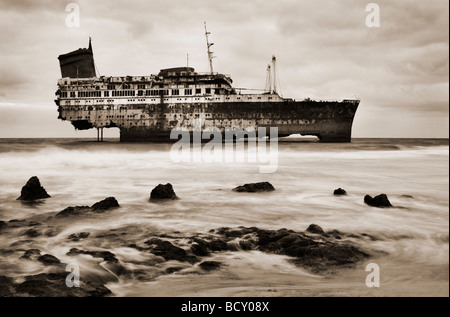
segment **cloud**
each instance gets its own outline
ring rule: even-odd
[[[267,65],[274,53],[278,58],[278,74],[284,96],[299,99],[310,97],[321,99],[341,98],[356,95],[362,99],[357,118],[362,121],[371,120],[375,123],[357,127],[356,132],[376,136],[393,129],[379,127],[378,123],[395,124],[382,118],[391,113],[404,114],[396,117],[400,120],[413,117],[418,125],[426,126],[431,122],[427,115],[448,117],[449,34],[448,29],[448,0],[421,1],[415,0],[379,1],[381,16],[381,28],[368,28],[365,24],[365,3],[358,0],[333,1],[287,0],[272,1],[258,0],[238,1],[201,0],[103,1],[76,1],[80,6],[80,28],[68,28],[65,24],[65,2],[20,0],[5,0],[0,3],[0,39],[2,46],[0,53],[0,102],[27,104],[42,103],[54,110],[54,93],[60,73],[57,56],[87,45],[89,35],[93,40],[96,66],[102,75],[146,75],[157,72],[163,68],[186,65],[188,53],[190,65],[198,71],[208,71],[203,21],[207,21],[215,54],[214,69],[232,76],[236,87],[264,88]],[[427,131],[442,131],[441,135],[447,135],[448,119]],[[412,129],[408,123],[404,129]]]

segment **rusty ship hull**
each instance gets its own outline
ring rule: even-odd
[[[202,131],[209,131],[213,128],[218,129],[224,134],[227,129],[238,127],[252,131],[261,128],[278,127],[278,137],[284,137],[294,134],[313,135],[323,142],[350,142],[353,119],[359,104],[353,101],[334,102],[330,101],[288,101],[286,102],[249,103],[244,102],[208,104],[201,103],[195,104],[178,104],[174,106],[162,104],[150,105],[146,104],[134,105],[133,109],[122,107],[111,109],[103,109],[103,107],[95,107],[84,109],[76,109],[60,106],[60,118],[84,118],[79,120],[72,120],[72,124],[79,130],[116,127],[120,128],[120,140],[126,142],[159,142],[170,141],[170,134],[173,129],[192,131],[200,125]]]

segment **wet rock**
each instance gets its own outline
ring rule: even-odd
[[[190,254],[185,250],[172,244],[171,242],[163,240],[156,238],[152,238],[144,243],[152,247],[151,252],[156,255],[162,257],[166,260],[176,260],[184,262],[188,262],[192,264],[199,261],[197,257]]]
[[[238,192],[267,192],[274,191],[275,189],[271,183],[267,182],[261,182],[257,183],[251,183],[240,186],[237,187],[233,189],[233,191]]]
[[[257,233],[259,237],[266,237],[258,242],[260,250],[291,256],[296,258],[293,262],[306,268],[314,272],[320,272],[328,270],[331,268],[352,265],[369,257],[369,254],[348,243],[344,244],[332,241],[315,240],[300,233],[289,233],[283,232],[283,237],[279,239],[273,238],[280,235],[275,231],[261,230]],[[269,235],[269,240],[266,236]]]
[[[323,234],[325,233],[323,229],[319,226],[315,224],[311,224],[306,230],[306,232],[317,234]]]
[[[22,188],[21,193],[21,195],[17,200],[31,201],[39,199],[47,198],[51,197],[41,185],[39,180],[37,176],[32,176],[28,181]]]
[[[167,200],[171,200],[178,199],[178,198],[175,193],[171,184],[169,183],[168,183],[164,185],[160,184],[154,188],[151,192],[150,197],[150,201]]]
[[[332,236],[336,239],[342,239],[342,233],[340,231],[336,230],[330,230],[332,231],[328,231],[327,234]]]
[[[185,268],[183,267],[170,267],[166,269],[165,272],[167,274],[171,274],[175,272],[177,272]]]
[[[82,232],[78,233],[75,233],[68,236],[68,239],[71,240],[75,242],[79,241],[79,240],[88,238],[90,235],[90,233],[88,232]]]
[[[33,260],[38,258],[41,254],[40,250],[36,249],[28,249],[30,250],[26,250],[23,256],[21,256],[21,259],[31,259]]]
[[[109,197],[105,199],[96,203],[93,205],[91,207],[92,210],[97,212],[101,212],[114,208],[120,207],[120,206],[117,200],[113,197]]]
[[[49,237],[53,237],[59,234],[60,230],[61,229],[56,229],[52,228],[48,230],[44,233],[45,235],[45,236]]]
[[[96,258],[103,258],[103,260],[108,262],[111,263],[116,263],[119,261],[118,260],[114,254],[108,251],[91,251],[81,250],[76,248],[72,248],[66,255],[71,256],[73,256],[81,254],[86,254]]]
[[[210,254],[209,247],[209,243],[201,239],[195,237],[194,242],[191,247],[191,251],[194,255],[199,256],[209,256]]]
[[[13,219],[8,222],[12,224],[15,223],[22,223],[26,221],[27,220],[21,219]]]
[[[12,278],[6,276],[0,275],[0,297],[9,297],[14,295],[12,290],[14,285],[13,280]]]
[[[67,287],[65,282],[68,272],[58,272],[56,273],[44,273],[31,276],[27,276],[24,282],[15,286],[15,292],[19,294],[25,294],[38,297],[96,297],[107,296],[111,294],[111,291],[102,284],[92,281],[88,281],[84,279],[80,279],[80,287],[73,287],[71,288]]]
[[[7,226],[11,228],[15,228],[24,226],[26,222],[25,220],[21,219],[22,220],[17,219],[13,219],[9,221],[8,220]]]
[[[260,251],[291,256],[295,259],[292,262],[309,270],[315,273],[323,272],[343,267],[354,266],[356,263],[366,259],[371,256],[367,252],[355,246],[350,242],[340,240],[332,235],[323,235],[323,231],[318,225],[311,225],[308,232],[320,233],[320,237],[306,235],[302,232],[297,232],[283,228],[278,230],[266,230],[253,227],[244,229],[240,228],[239,231],[247,235],[252,234],[257,238],[252,240],[252,247]],[[232,229],[221,229],[215,232],[221,231],[224,236],[227,231],[236,231]]]
[[[48,254],[45,254],[41,256],[36,259],[46,265],[52,265],[59,264],[61,263],[59,259],[52,255]]]
[[[57,214],[56,213],[55,217],[60,218],[71,216],[77,216],[85,214],[89,212],[90,211],[90,207],[88,206],[77,206],[73,207],[71,206],[66,208]]]
[[[34,238],[42,235],[41,233],[34,229],[30,229],[28,230],[23,234],[31,238]]]
[[[222,263],[215,261],[203,261],[205,262],[201,262],[199,265],[203,270],[207,271],[218,270],[222,265]]]
[[[347,195],[347,193],[344,189],[340,188],[336,189],[335,189],[333,194],[338,196],[341,195]]]
[[[254,246],[251,242],[243,240],[242,239],[239,243],[240,248],[245,251],[253,250]]]
[[[375,197],[371,197],[370,195],[366,195],[364,198],[364,202],[368,205],[375,207],[381,208],[385,208],[392,207],[392,206],[386,194],[381,194]]]

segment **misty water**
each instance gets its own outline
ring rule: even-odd
[[[136,144],[120,143],[114,138],[102,143],[84,139],[0,139],[0,220],[26,219],[38,222],[40,232],[54,232],[31,238],[23,234],[30,228],[16,227],[0,232],[0,249],[13,251],[1,253],[0,275],[9,276],[20,282],[25,276],[49,271],[41,263],[20,259],[25,250],[34,248],[53,255],[65,263],[77,263],[80,268],[80,278],[93,277],[105,283],[115,296],[445,296],[449,294],[449,140],[355,139],[350,143],[336,144],[279,142],[277,169],[274,173],[260,173],[259,166],[264,162],[174,162],[170,155],[171,144]],[[184,237],[222,227],[254,226],[265,229],[290,229],[303,232],[313,222],[326,231],[336,229],[343,232],[359,234],[364,233],[379,238],[354,241],[365,249],[386,252],[353,267],[326,274],[314,274],[290,262],[287,256],[255,251],[213,252],[207,259],[224,263],[219,270],[206,272],[194,264],[158,261],[157,256],[127,246],[146,233],[173,235],[182,246]],[[50,217],[69,206],[91,205],[111,195],[118,200],[120,207],[101,214],[59,219]],[[68,256],[67,252],[74,247],[87,250],[106,250],[112,252],[126,269],[137,274],[125,277],[116,276],[102,260],[88,255]],[[17,201],[21,188],[31,176],[37,176],[51,197],[34,204]],[[161,203],[149,202],[150,191],[157,185],[171,183],[179,199]],[[231,190],[237,186],[262,181],[269,181],[277,189],[269,193],[238,193]],[[367,263],[377,263],[380,268],[381,284],[379,288],[368,288],[365,284]],[[386,193],[394,207],[381,209],[366,205],[363,199],[366,194],[373,196]],[[67,239],[71,233],[90,232],[89,238],[76,241]],[[333,196],[333,190],[339,187],[344,188],[348,196]],[[181,266],[175,273],[165,274],[167,267]],[[108,232],[123,233],[128,242],[119,234],[108,236]]]

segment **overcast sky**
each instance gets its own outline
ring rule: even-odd
[[[380,6],[380,28],[369,28],[366,24],[366,5],[372,1],[350,0],[244,0],[210,0],[74,1],[80,7],[80,28],[69,28],[66,24],[66,5],[72,1],[0,0],[0,137],[96,137],[96,130],[76,132],[70,123],[58,120],[54,101],[57,79],[61,77],[57,56],[88,45],[88,36],[92,37],[95,63],[101,76],[146,75],[158,73],[161,68],[186,66],[189,53],[189,65],[199,72],[209,71],[203,24],[206,20],[215,56],[214,71],[231,75],[235,87],[265,88],[266,68],[273,54],[277,57],[282,96],[297,99],[309,98],[324,99],[355,97],[362,99],[353,124],[353,137],[449,137],[449,0],[407,0],[373,1]],[[105,136],[118,136],[117,128],[105,131]]]

